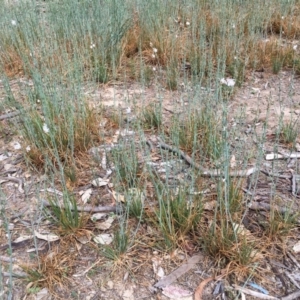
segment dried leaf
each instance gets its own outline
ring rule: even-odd
[[[109,179],[104,179],[100,177],[92,181],[92,185],[96,187],[106,186],[109,182]]]
[[[80,242],[82,244],[88,244],[86,243],[90,242],[91,238],[90,234],[85,234],[87,235],[84,235],[76,237],[76,240]]]
[[[214,199],[213,201],[205,202],[203,206],[203,209],[206,210],[210,210],[210,211],[214,210],[216,205],[216,201]]]
[[[230,160],[230,168],[234,169],[236,166],[236,162],[235,155],[232,155],[231,159]]]
[[[107,216],[107,213],[96,213],[94,214],[89,218],[94,222],[98,220],[103,219]]]
[[[112,224],[115,219],[115,217],[109,217],[107,220],[99,224],[96,224],[96,227],[101,230],[106,230],[110,228]]]
[[[34,231],[35,236],[40,239],[50,242],[56,241],[60,239],[60,237],[54,234],[48,233],[50,234],[42,234],[36,231]]]
[[[96,242],[98,244],[107,245],[111,244],[111,241],[112,243],[114,237],[113,234],[109,234],[106,233],[98,235],[93,238],[94,242]]]
[[[162,292],[163,294],[171,299],[192,300],[193,298],[193,293],[190,291],[183,288],[178,285],[170,285],[166,287],[164,287]]]
[[[2,161],[8,158],[8,156],[4,154],[1,154],[0,157],[0,161]]]
[[[9,171],[11,169],[15,169],[15,166],[11,164],[5,164],[4,166],[4,170],[7,171]]]
[[[35,300],[46,300],[51,299],[51,296],[48,291],[47,288],[43,288],[43,289],[39,291],[36,295],[36,296]]]
[[[86,204],[89,199],[91,195],[93,190],[91,188],[89,189],[88,189],[82,193],[81,198],[83,203]]]
[[[124,195],[118,193],[114,191],[112,191],[112,194],[116,202],[123,202],[123,203],[125,202],[125,198]]]
[[[300,251],[300,241],[299,241],[293,246],[293,250],[295,253],[299,253]]]
[[[16,239],[12,242],[17,243],[18,243],[32,239],[34,237],[31,235],[27,236],[21,236]]]

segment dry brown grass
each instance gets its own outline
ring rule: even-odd
[[[60,246],[55,246],[51,251],[44,255],[40,255],[37,263],[24,265],[22,267],[28,274],[28,278],[29,284],[27,285],[27,289],[33,287],[39,287],[43,288],[45,287],[54,295],[58,296],[61,290],[66,291],[71,282],[71,277],[69,276],[73,273],[75,266],[76,252],[70,251],[69,246],[63,249],[64,248]]]

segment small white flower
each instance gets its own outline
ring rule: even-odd
[[[186,26],[190,26],[190,22],[187,21],[186,24]]]
[[[282,16],[281,19],[284,19],[286,17]]]
[[[297,50],[298,45],[294,45],[293,48],[293,50]]]
[[[17,24],[16,20],[11,20],[11,24],[14,26],[18,25]]]
[[[239,58],[236,56],[234,56],[234,60],[237,60]]]
[[[153,43],[151,41],[150,44],[149,44],[152,49],[153,47]]]
[[[221,84],[228,85],[226,86],[233,87],[235,84],[235,80],[231,78],[223,78],[220,80]]]
[[[97,46],[95,44],[91,44],[90,47],[90,49],[93,49]]]
[[[26,152],[29,152],[31,150],[30,146],[27,146],[26,148]]]
[[[155,72],[156,71],[156,67],[154,67],[151,69]]]
[[[130,114],[131,112],[131,108],[129,107],[128,106],[125,110],[126,114]]]
[[[234,23],[232,26],[233,29],[236,27]]]
[[[44,123],[43,126],[43,131],[47,134],[48,134],[50,130],[49,129],[46,123]]]
[[[158,52],[158,49],[157,48],[153,48],[153,52],[156,53]]]
[[[155,54],[150,55],[153,57],[151,58],[156,58]]]

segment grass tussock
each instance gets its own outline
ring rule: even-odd
[[[95,111],[89,108],[87,104],[82,104],[86,106],[82,109],[66,107],[59,108],[54,106],[50,101],[44,107],[47,118],[42,117],[37,111],[31,112],[26,118],[24,124],[24,143],[26,150],[26,155],[29,159],[31,163],[38,167],[44,166],[45,162],[49,159],[56,166],[60,161],[67,166],[72,167],[75,159],[88,150],[93,144],[101,140],[100,125],[99,117]]]
[[[28,275],[28,280],[29,284],[27,286],[28,289],[39,288],[47,288],[53,295],[58,295],[60,290],[64,289],[70,285],[71,281],[70,277],[75,267],[75,261],[74,252],[73,254],[56,247],[54,247],[52,251],[44,255],[41,255],[38,260],[38,263],[34,265],[25,265],[21,267],[25,270]]]
[[[195,157],[203,159],[211,159],[213,160],[219,158],[221,154],[222,137],[220,131],[220,123],[218,117],[210,107],[204,106],[202,109],[190,112],[181,122],[174,118],[169,133],[175,144],[179,144],[180,148],[186,152],[194,155]]]

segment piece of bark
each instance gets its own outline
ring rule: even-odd
[[[186,263],[182,265],[174,271],[168,275],[163,278],[154,285],[155,288],[161,288],[165,287],[169,285],[175,281],[181,276],[187,272],[195,266],[195,264],[199,262],[203,257],[202,255],[194,255],[194,256],[188,259],[187,263]]]
[[[194,300],[203,300],[202,295],[205,285],[206,285],[211,281],[215,279],[215,277],[210,277],[206,279],[201,282],[197,288],[194,294]]]

